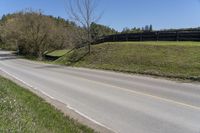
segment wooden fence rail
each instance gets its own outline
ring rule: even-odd
[[[193,30],[195,31],[161,31],[147,32],[139,33],[121,34],[111,35],[102,37],[97,40],[96,41],[95,43],[111,42],[128,41],[200,41],[200,31]]]

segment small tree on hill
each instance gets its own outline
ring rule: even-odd
[[[84,29],[87,35],[86,37],[86,41],[88,46],[88,52],[90,55],[91,51],[91,45],[92,41],[91,32],[91,26],[92,22],[95,22],[99,20],[100,18],[100,16],[95,16],[95,11],[97,1],[95,0],[69,0],[69,12],[70,18],[74,20],[77,24],[82,26]]]

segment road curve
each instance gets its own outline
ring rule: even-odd
[[[200,133],[200,84],[194,83],[183,83],[148,77],[131,75],[105,71],[66,67],[33,62],[22,59],[17,59],[8,52],[0,51],[0,70],[6,72],[33,87],[38,89],[50,97],[62,102],[93,120],[111,129],[116,132],[123,133]]]

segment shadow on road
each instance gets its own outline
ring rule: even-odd
[[[16,59],[18,58],[14,55],[8,54],[0,54],[0,61],[9,60]]]

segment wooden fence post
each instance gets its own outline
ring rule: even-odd
[[[157,39],[155,40],[159,41],[159,31],[157,31],[156,37]]]
[[[142,39],[142,34],[144,33],[140,33],[140,41],[142,41],[143,37]]]
[[[179,41],[179,33],[180,32],[176,31],[176,41]]]
[[[126,36],[126,41],[129,41],[128,36],[128,34],[124,35]]]

